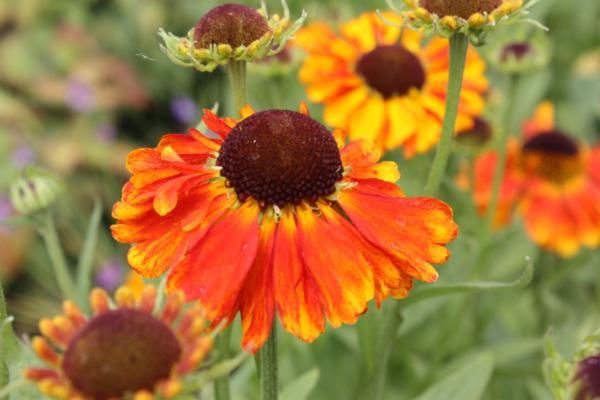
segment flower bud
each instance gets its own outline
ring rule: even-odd
[[[10,188],[10,197],[13,207],[22,214],[27,215],[48,207],[56,200],[62,189],[62,184],[59,179],[46,171],[35,167],[30,166],[24,169],[20,177],[13,182]]]

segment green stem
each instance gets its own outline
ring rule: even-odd
[[[239,113],[242,108],[247,104],[247,94],[246,71],[246,61],[233,61],[228,64],[228,70],[232,92],[233,102],[235,109],[235,113]]]
[[[401,302],[398,301],[393,304],[387,304],[383,311],[383,319],[378,342],[381,344],[377,350],[376,355],[372,379],[370,379],[372,387],[369,392],[371,393],[370,398],[374,400],[382,399],[385,387],[388,360],[394,345],[397,334],[403,319],[401,313]]]
[[[2,341],[6,335],[4,334],[5,330],[4,323],[5,325],[8,317],[6,303],[2,285],[2,276],[0,276],[0,351],[4,348]],[[3,356],[4,350],[0,354],[0,389],[5,387],[9,382],[9,378],[6,360],[4,360],[5,356]],[[2,399],[1,395],[0,399]]]
[[[450,62],[445,114],[442,129],[442,135],[424,190],[425,196],[436,196],[446,169],[452,146],[452,139],[454,134],[461,94],[464,70],[469,41],[464,34],[456,34],[449,39],[449,52]],[[383,397],[388,359],[395,342],[402,319],[402,302],[398,301],[388,306],[384,311],[380,340],[380,347],[376,361],[372,383],[372,400],[379,400]]]
[[[497,158],[495,172],[492,187],[491,197],[486,216],[486,235],[489,235],[493,227],[494,221],[496,215],[499,202],[501,188],[505,170],[507,154],[507,143],[512,127],[512,120],[517,101],[515,97],[517,84],[517,75],[511,74],[509,77],[508,87],[506,97],[507,102],[504,113],[504,117],[502,127],[498,139],[496,153],[497,151]]]
[[[25,386],[27,384],[27,380],[21,379],[12,382],[5,386],[1,388],[0,389],[0,399],[4,399],[13,391]]]
[[[232,330],[231,326],[222,332],[217,338],[216,342],[216,346],[218,350],[219,357],[217,362],[224,362],[229,358],[230,354],[230,342]],[[225,375],[215,380],[214,386],[215,396],[216,400],[229,400],[230,396],[229,375]]]
[[[442,135],[427,181],[424,192],[426,196],[434,196],[437,192],[445,172],[451,149],[451,143],[455,129],[462,87],[464,69],[466,61],[466,56],[469,42],[467,37],[462,34],[455,34],[449,39],[450,45],[450,55],[449,78],[447,92],[445,114],[442,129]]]
[[[278,373],[277,350],[277,343],[276,320],[273,324],[270,337],[258,354],[260,358],[260,371],[261,393],[261,400],[277,400],[278,396]]]
[[[73,279],[69,272],[67,264],[63,250],[59,240],[58,234],[52,213],[49,211],[45,213],[43,225],[40,231],[45,243],[52,267],[62,294],[65,299],[77,299],[77,295]]]

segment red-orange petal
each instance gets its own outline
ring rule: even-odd
[[[273,286],[275,301],[280,321],[286,330],[305,341],[312,342],[324,331],[324,315],[321,307],[317,285],[311,275],[302,262],[298,246],[298,229],[292,210],[289,206],[284,211],[277,228],[276,235],[273,262]]]
[[[367,303],[374,295],[374,287],[372,273],[357,244],[340,225],[337,213],[327,205],[321,205],[320,210],[323,215],[319,216],[308,207],[301,207],[296,210],[296,217],[298,228],[298,244],[303,262],[307,270],[313,278],[319,290],[321,303],[327,317],[333,327],[337,327],[344,323],[349,324],[355,323],[359,315],[366,311]]]
[[[397,198],[379,195],[376,187],[364,181],[352,189],[341,191],[338,195],[339,203],[362,235],[375,246],[392,257],[397,265],[402,268],[406,274],[420,280],[431,282],[436,281],[438,277],[437,272],[430,263],[440,264],[446,261],[450,253],[444,246],[457,236],[457,226],[452,218],[452,210],[444,202],[431,198]]]
[[[184,291],[188,300],[198,299],[204,306],[208,319],[212,320],[214,326],[235,313],[239,294],[246,276],[255,258],[258,247],[259,228],[258,223],[259,208],[256,204],[248,202],[236,210],[232,210],[219,222],[210,227],[207,233],[191,252],[175,266],[169,276],[167,286],[169,290],[179,289]]]
[[[259,245],[255,260],[245,280],[240,299],[240,308],[243,332],[242,347],[252,352],[256,352],[262,346],[269,336],[274,316],[273,275],[273,255],[275,236],[277,224],[273,218],[265,218],[260,226]]]

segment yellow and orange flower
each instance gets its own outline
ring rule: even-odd
[[[566,257],[574,255],[584,245],[593,248],[600,246],[600,146],[589,148],[555,128],[554,119],[554,109],[552,103],[543,103],[537,110],[533,119],[525,123],[523,129],[524,133],[523,138],[509,141],[505,176],[501,187],[499,205],[495,219],[496,226],[509,222],[515,207],[524,218],[526,230],[533,241],[542,247]],[[475,165],[475,201],[481,212],[485,212],[491,196],[493,175],[496,167],[497,157],[494,152],[487,152],[477,159]]]
[[[433,37],[427,44],[423,44],[423,36],[418,32],[406,29],[402,34],[398,28],[387,25],[376,13],[368,13],[342,25],[338,34],[324,23],[314,23],[296,34],[296,44],[306,51],[308,55],[300,72],[300,78],[307,86],[307,94],[311,101],[325,104],[324,119],[330,125],[346,129],[351,139],[367,139],[374,142],[381,151],[402,147],[407,157],[428,151],[439,142],[445,107],[449,71],[449,49],[447,40]],[[457,125],[457,130],[464,130],[473,126],[473,118],[481,114],[484,108],[483,94],[487,88],[484,63],[474,50],[469,50],[466,64]],[[385,18],[400,23],[399,16],[386,12]]]
[[[155,398],[171,399],[183,392],[181,377],[196,370],[212,348],[213,340],[207,330],[203,311],[198,303],[182,313],[184,294],[178,290],[170,294],[164,306],[154,316],[157,290],[155,286],[145,286],[137,300],[135,293],[127,287],[118,288],[115,296],[116,308],[110,306],[112,301],[103,289],[95,288],[90,294],[90,304],[94,315],[88,319],[72,301],[64,301],[63,314],[52,319],[42,319],[38,326],[43,336],[35,337],[32,342],[33,349],[46,366],[42,368],[30,368],[24,371],[25,378],[36,382],[40,391],[51,398],[76,400],[115,399],[151,400]]]
[[[248,107],[242,110],[243,120],[219,118],[207,109],[202,121],[214,135],[210,137],[194,129],[185,134],[166,134],[155,149],[140,149],[130,154],[127,165],[133,176],[124,187],[122,200],[113,207],[113,216],[119,221],[112,228],[113,236],[121,242],[134,244],[128,255],[130,266],[145,277],[158,277],[170,269],[167,290],[184,290],[188,300],[199,300],[213,324],[230,323],[239,310],[242,317],[243,347],[251,351],[258,351],[268,337],[276,313],[286,330],[306,341],[312,341],[324,331],[326,318],[334,327],[355,322],[373,297],[379,302],[387,296],[405,297],[411,289],[413,278],[433,283],[439,276],[431,264],[444,263],[450,254],[444,245],[455,238],[457,231],[450,207],[433,198],[406,198],[394,183],[399,177],[396,163],[378,162],[379,152],[366,141],[358,140],[344,146],[340,131],[333,135],[322,125],[308,116],[304,105],[302,111],[272,110],[255,113]]]

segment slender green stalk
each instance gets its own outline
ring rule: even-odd
[[[4,340],[4,332],[5,330],[4,325],[8,317],[7,311],[6,302],[4,295],[2,284],[2,278],[0,275],[0,350],[4,349],[4,345],[1,340]],[[9,378],[7,366],[4,353],[2,350],[0,353],[0,389],[5,387],[9,382]],[[0,399],[2,399],[1,395]]]
[[[77,267],[77,272],[76,283],[78,294],[78,298],[80,305],[85,305],[87,302],[87,297],[90,291],[91,286],[94,261],[94,256],[97,246],[99,225],[100,225],[102,214],[102,203],[99,201],[95,201],[94,208],[89,223],[82,249],[79,257],[79,261]]]
[[[219,362],[223,362],[227,360],[230,356],[230,343],[232,330],[231,326],[226,329],[217,337],[216,342],[216,347],[218,350],[219,358]],[[218,400],[229,400],[230,398],[229,375],[226,375],[216,380],[214,386],[215,394],[215,398]]]
[[[77,299],[77,294],[73,279],[69,272],[63,249],[60,243],[53,215],[51,211],[47,211],[44,216],[43,225],[40,230],[41,236],[43,237],[53,270],[62,294],[65,299]]]
[[[462,34],[456,34],[449,39],[450,62],[445,114],[442,129],[442,135],[424,190],[425,196],[436,196],[446,169],[452,146],[452,141],[458,112],[467,52],[469,42],[467,37]],[[379,344],[380,348],[375,366],[371,391],[373,400],[381,400],[384,390],[388,359],[395,342],[402,319],[401,312],[403,302],[399,301],[386,308],[384,313]]]
[[[491,197],[486,216],[486,236],[492,230],[494,221],[496,215],[499,202],[501,188],[505,170],[507,154],[507,143],[512,127],[512,121],[517,102],[515,97],[518,80],[517,75],[511,74],[509,78],[508,86],[505,99],[507,103],[504,112],[503,122],[497,144],[497,157],[495,173],[493,180]]]
[[[442,135],[426,184],[424,192],[425,196],[434,196],[437,192],[445,172],[446,166],[450,155],[452,138],[454,134],[456,121],[458,113],[466,56],[469,42],[467,37],[462,34],[456,34],[449,39],[450,45],[450,56],[449,77],[446,101],[446,106],[442,130]]]
[[[228,64],[228,70],[232,92],[233,100],[236,114],[247,104],[247,94],[246,71],[246,61],[233,61]]]
[[[260,358],[260,364],[261,400],[277,400],[278,396],[278,373],[277,350],[277,336],[276,321],[274,321],[269,338],[258,354]]]

